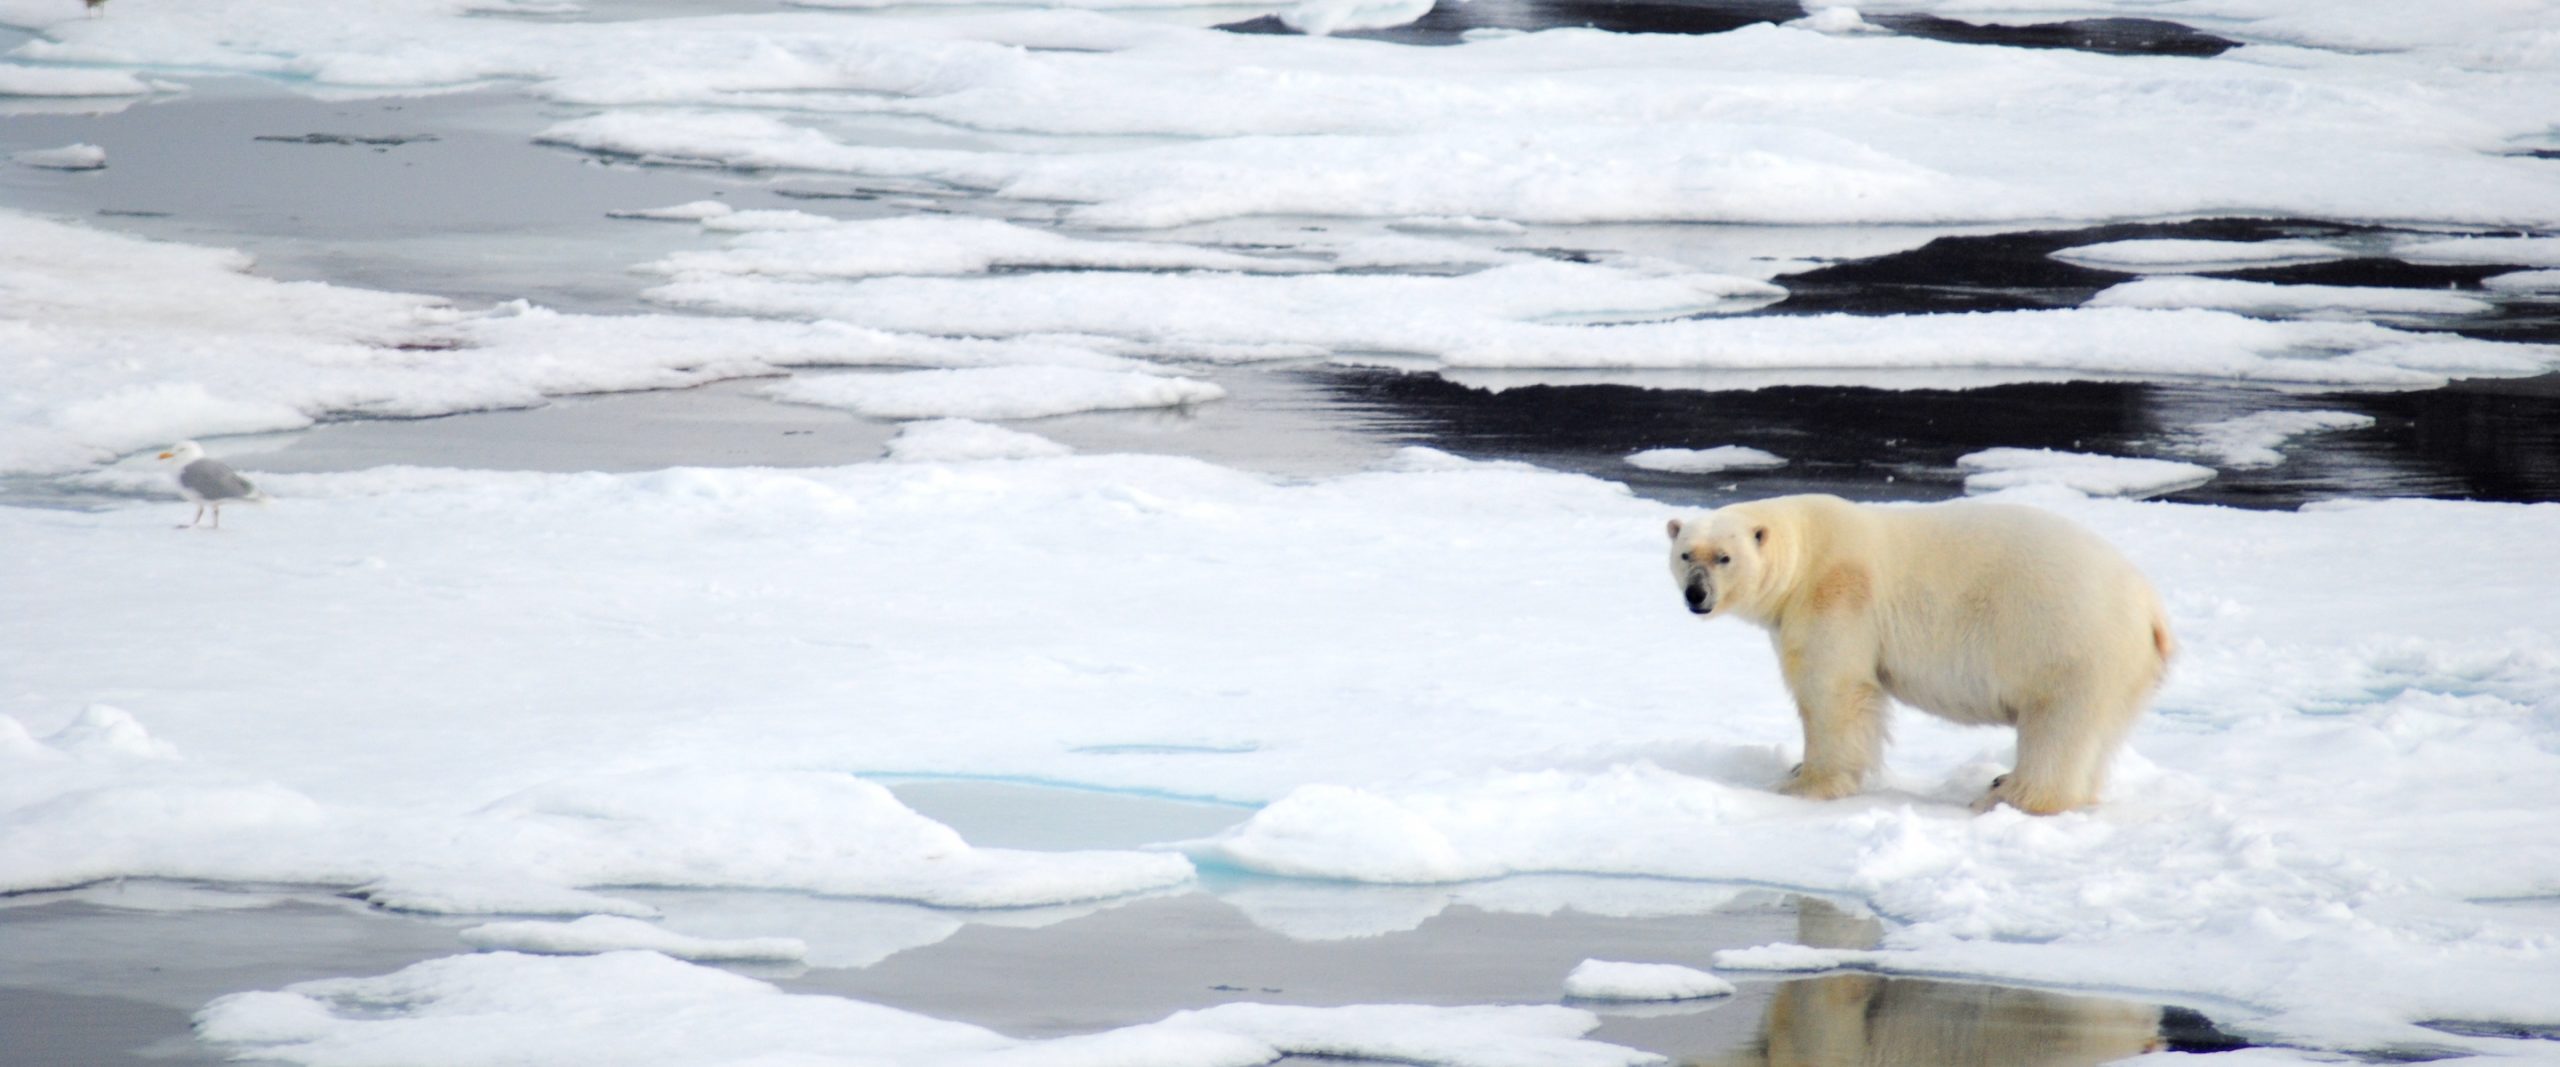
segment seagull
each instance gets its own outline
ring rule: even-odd
[[[158,455],[158,459],[175,461],[179,466],[178,485],[182,495],[198,505],[194,518],[179,529],[191,528],[201,523],[209,507],[213,517],[212,529],[219,529],[220,507],[227,501],[242,500],[264,504],[269,498],[232,468],[218,460],[206,458],[202,447],[192,439],[178,443]]]

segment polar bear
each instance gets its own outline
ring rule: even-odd
[[[1740,617],[1769,630],[1804,729],[1804,759],[1780,788],[1791,795],[1824,800],[1854,794],[1879,760],[1887,736],[1886,697],[1958,723],[2013,726],[2017,731],[2017,764],[1975,804],[1977,812],[2005,803],[2033,814],[2051,814],[2090,804],[2101,790],[2110,758],[2160,682],[2176,645],[2149,581],[2111,546],[2059,517],[2027,507],[1976,501],[1895,507],[1860,504],[1827,495],[1803,495],[1732,504],[1693,522],[1670,521],[1670,568],[1692,614]]]

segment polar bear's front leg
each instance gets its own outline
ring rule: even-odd
[[[1879,762],[1885,739],[1885,695],[1872,679],[1840,678],[1798,680],[1790,676],[1805,737],[1804,759],[1778,788],[1785,794],[1809,799],[1830,800],[1854,794],[1862,788],[1867,773]]]

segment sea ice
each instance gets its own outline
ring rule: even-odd
[[[103,148],[92,144],[77,143],[55,148],[18,151],[11,154],[11,159],[21,165],[41,169],[73,171],[101,169],[106,166],[107,155]]]
[[[692,221],[697,222],[729,216],[738,213],[732,206],[720,201],[705,199],[665,207],[611,211],[607,213],[610,217],[668,221]]]
[[[746,938],[706,938],[678,934],[648,922],[618,916],[590,915],[569,922],[517,921],[489,923],[464,929],[457,935],[466,943],[478,948],[552,955],[589,955],[626,950],[649,951],[688,961],[800,961],[807,955],[808,945],[799,939],[782,937]]]
[[[153,86],[130,72],[103,69],[39,66],[0,62],[0,96],[51,97],[100,97],[148,95],[156,90]]]
[[[2026,486],[2057,486],[2093,496],[2147,497],[2192,488],[2211,480],[2216,474],[2212,468],[2175,461],[2067,452],[2046,449],[1994,448],[1959,457],[1958,468],[1966,472],[1965,485],[1968,493],[1985,493]]]
[[[1042,338],[991,340],[888,333],[834,322],[800,323],[670,315],[574,316],[518,303],[467,311],[431,297],[256,277],[249,257],[233,251],[145,241],[0,211],[0,337],[18,357],[0,364],[0,470],[64,472],[184,438],[299,428],[333,415],[421,416],[540,404],[554,394],[688,386],[720,378],[777,373],[784,366],[965,367],[1018,364],[1106,369],[1139,365],[1071,342]]]
[[[2269,411],[2196,426],[2185,435],[2186,439],[2173,444],[2179,450],[2216,459],[2219,466],[2230,470],[2276,466],[2285,460],[2280,449],[2293,438],[2312,434],[2364,428],[2374,424],[2374,417],[2358,413],[2337,411]]]
[[[1797,972],[1816,972],[1836,969],[1869,959],[1874,954],[1863,951],[1819,948],[1789,943],[1773,943],[1756,947],[1716,951],[1713,957],[1716,967],[1738,970]]]
[[[1962,808],[2012,758],[2006,739],[1905,716],[1889,764],[1860,796],[1822,805],[1774,795],[1799,727],[1765,639],[1687,619],[1656,573],[1663,508],[1606,481],[1410,452],[1378,470],[1293,484],[1163,456],[1059,455],[979,428],[937,423],[899,439],[946,462],[576,476],[396,468],[264,479],[294,503],[252,532],[178,540],[148,506],[0,514],[0,890],[143,878],[319,885],[419,911],[651,917],[650,885],[897,898],[878,928],[811,944],[811,956],[865,961],[949,934],[954,909],[1102,900],[1190,885],[1195,867],[1383,883],[1366,910],[1308,903],[1340,887],[1272,878],[1235,897],[1256,920],[1309,937],[1374,932],[1570,873],[1652,885],[1784,885],[1861,901],[1894,920],[1861,969],[2122,989],[2238,1006],[2249,1035],[2327,1049],[2441,1047],[2512,1056],[2518,1042],[2425,1029],[2424,1019],[2551,1021],[2560,947],[2537,900],[2560,884],[2560,606],[2543,586],[2560,508],[2443,501],[2338,502],[2280,514],[2013,490],[2120,543],[2162,589],[2184,650],[2096,808],[2047,819]],[[1008,418],[1061,367],[1101,394],[1176,389],[1151,360],[1372,359],[1493,370],[1688,368],[1772,375],[1912,368],[2394,387],[2551,372],[2560,349],[2356,323],[2265,320],[2189,306],[1917,315],[1736,317],[1787,295],[1767,280],[1814,259],[1781,224],[1896,224],[1886,251],[1950,230],[2239,214],[2545,235],[2560,215],[2544,144],[2560,59],[2544,5],[2192,0],[2175,16],[2249,44],[2211,60],[2004,49],[1770,25],[1705,37],[1556,30],[1421,49],[1343,38],[1237,34],[1094,11],[797,12],[575,21],[476,0],[120,0],[104,20],[51,0],[0,0],[43,81],[249,72],[321,93],[404,93],[503,83],[567,108],[545,139],[582,150],[906,189],[1007,220],[845,222],[808,212],[711,212],[656,300],[780,318],[573,315],[253,277],[245,256],[0,215],[0,470],[82,471],[149,444],[355,415],[428,415],[818,366],[866,367],[788,388],[915,389],[916,409]],[[1468,1064],[1636,1062],[1569,1009],[1222,1009],[1047,1043],[770,986],[644,951],[549,959],[499,951],[216,1002],[202,1033],[232,1052],[310,1063],[816,1060],[1259,1063],[1286,1052]],[[1259,804],[1242,826],[1175,850],[1029,852],[979,847],[895,802],[870,774],[997,775]],[[2140,0],[1891,0],[1862,7],[1995,20],[2161,15]],[[2478,235],[2400,243],[2408,260],[2549,268],[2554,237]],[[2133,274],[2316,253],[2271,241],[2252,248],[2083,247]],[[2085,492],[2155,492],[2210,472],[2043,455]],[[2259,460],[2274,420],[2209,445],[2231,463]]]
[[[2185,274],[2324,262],[2347,258],[2353,254],[2335,244],[2312,240],[2227,241],[2182,239],[2140,239],[2078,246],[2053,252],[2051,257],[2082,266],[2133,273],[2158,274]]]
[[[2490,290],[2505,292],[2538,293],[2560,292],[2560,270],[2527,270],[2496,275],[2483,279],[2482,285]]]
[[[1181,407],[1221,400],[1226,392],[1215,385],[1194,379],[1142,373],[1047,366],[915,371],[886,374],[857,373],[796,377],[766,388],[767,394],[790,402],[839,407],[879,418],[1027,419],[1090,411]]]
[[[1660,448],[1640,451],[1624,457],[1628,465],[1650,470],[1684,473],[1710,473],[1728,470],[1768,469],[1785,466],[1788,460],[1772,453],[1744,446],[1726,445],[1704,449]]]
[[[648,266],[649,270],[681,278],[696,276],[753,275],[804,278],[939,274],[980,274],[999,268],[1159,270],[1302,271],[1318,265],[1307,260],[1244,255],[1164,242],[1081,239],[992,219],[910,216],[846,221],[819,219],[812,225],[748,232],[719,252],[681,252]]]
[[[2203,308],[2264,315],[2328,315],[2361,319],[2374,316],[2438,316],[2481,315],[2495,310],[2495,303],[2458,292],[2398,288],[2285,284],[2229,279],[2169,276],[2123,283],[2099,292],[2087,302],[2091,307]]]
[[[1300,0],[1294,5],[1281,10],[1278,17],[1289,27],[1314,36],[1322,36],[1343,31],[1379,29],[1404,25],[1429,14],[1434,0]]]
[[[1167,852],[1022,853],[972,846],[847,772],[959,773],[1067,781],[1263,804],[1241,827],[1182,850],[1208,867],[1425,885],[1393,915],[1357,917],[1269,898],[1256,913],[1309,930],[1375,928],[1547,871],[1787,886],[1868,901],[1895,918],[1876,970],[2158,990],[2251,1005],[2251,1033],[2339,1048],[2442,1039],[2415,1019],[2536,1017],[2553,959],[2521,912],[2472,902],[2541,892],[2560,868],[2545,825],[2560,772],[2549,736],[2560,699],[2560,617],[2535,585],[2560,508],[2419,501],[2347,504],[2283,514],[2034,494],[2124,548],[2163,590],[2184,650],[2097,810],[2043,819],[1963,810],[2008,758],[2005,739],[1903,716],[1888,768],[1863,796],[1823,805],[1773,794],[1799,730],[1765,638],[1690,620],[1654,569],[1664,509],[1599,480],[1423,454],[1375,472],[1288,485],[1188,460],[1107,454],[983,463],[566,475],[397,470],[267,477],[294,506],[238,537],[174,538],[145,506],[78,512],[0,509],[0,675],[14,679],[0,754],[0,882],[23,889],[133,876],[330,885],[451,910],[649,913],[612,886],[730,886],[988,906],[1090,899],[1186,884],[1193,867]],[[84,749],[63,737],[82,707],[106,698],[178,758]],[[1208,721],[1227,745],[1132,759],[1104,746],[1199,739]],[[2338,584],[2339,558],[2392,558],[2391,581]],[[133,648],[160,649],[162,671],[134,673]],[[730,928],[722,936],[801,936],[786,926]]]
[[[1036,1041],[839,997],[785,993],[764,982],[643,951],[553,958],[502,952],[431,960],[388,975],[302,982],[281,991],[236,994],[216,1000],[197,1015],[199,1036],[242,1055],[319,1067],[428,1061],[460,1067],[528,1063],[609,1063],[684,1067],[745,1062],[882,1064],[898,1067],[961,1063],[1054,1067],[1135,1063],[1209,1067],[1252,1067],[1290,1055],[1478,1067],[1634,1067],[1662,1063],[1662,1057],[1584,1038],[1600,1021],[1590,1012],[1557,1006],[1441,1007],[1410,1005],[1303,1007],[1240,1003],[1177,1013],[1157,1023]]]
[[[1601,961],[1584,960],[1569,973],[1563,986],[1567,997],[1593,1000],[1656,1001],[1693,999],[1730,995],[1737,990],[1731,982],[1698,969],[1672,964]]]
[[[911,422],[902,426],[886,447],[888,459],[904,462],[961,462],[977,460],[1049,458],[1071,454],[1072,449],[1039,435],[965,419],[942,418]]]
[[[2467,237],[2406,242],[2393,247],[2393,255],[2413,263],[2481,264],[2547,268],[2560,266],[2560,236],[2537,237]]]

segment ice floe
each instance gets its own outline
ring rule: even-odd
[[[2028,486],[2056,486],[2095,496],[2147,497],[2192,488],[2211,480],[2216,474],[2212,468],[2177,461],[2021,448],[1996,448],[1964,455],[1958,462],[1968,493],[1983,493]]]
[[[1865,796],[1825,805],[1774,795],[1798,727],[1764,639],[1688,619],[1656,566],[1663,509],[1591,479],[1448,458],[1294,486],[1175,458],[1074,456],[988,464],[885,463],[800,472],[679,470],[620,476],[384,471],[267,477],[293,504],[253,531],[178,539],[146,508],[69,513],[0,508],[1,673],[18,680],[0,783],[0,881],[18,889],[147,876],[360,887],[367,899],[437,911],[648,915],[615,886],[730,886],[991,906],[1146,892],[1191,878],[1182,853],[1016,853],[970,845],[846,770],[999,774],[1264,803],[1238,829],[1182,849],[1200,865],[1427,886],[1559,871],[1785,885],[1867,900],[1899,922],[1872,967],[2220,997],[2267,1013],[2258,1031],[2345,1048],[2410,1039],[2418,1018],[2529,1016],[2552,975],[2544,937],[2478,898],[2544,893],[2560,862],[2547,837],[2560,619],[2530,582],[2560,521],[2550,507],[2399,501],[2273,513],[2034,495],[2122,545],[2164,591],[2185,651],[2100,809],[2048,819],[1966,814],[1962,805],[2005,765],[2005,739],[1903,717],[1888,773]],[[64,728],[106,693],[178,758],[75,752]],[[1093,746],[1201,736],[1204,704],[1233,746],[1130,760]],[[2341,588],[2336,560],[2392,558],[2391,580]],[[1322,926],[1350,920],[1272,900],[1269,912]],[[162,672],[134,675],[124,649],[165,649]]]
[[[2176,447],[2182,451],[2218,460],[2218,466],[2231,469],[2270,467],[2284,462],[2282,448],[2295,438],[2314,434],[2365,428],[2375,424],[2373,416],[2343,411],[2269,411],[2195,426]]]
[[[303,982],[277,992],[235,994],[216,1001],[197,1015],[200,1036],[241,1055],[320,1067],[426,1060],[462,1067],[531,1062],[645,1063],[675,1067],[742,1062],[926,1065],[960,1063],[1053,1067],[1105,1063],[1177,1064],[1186,1067],[1250,1067],[1291,1055],[1480,1067],[1629,1067],[1663,1062],[1657,1055],[1587,1039],[1600,1020],[1587,1011],[1557,1006],[1451,1007],[1392,1005],[1321,1008],[1240,1003],[1176,1013],[1159,1022],[1074,1036],[1030,1040],[846,998],[783,992],[768,983],[644,951],[552,958],[499,952],[427,961],[388,975]]]
[[[798,377],[766,388],[769,395],[791,402],[837,407],[880,418],[1026,419],[1090,411],[1177,407],[1217,401],[1226,395],[1219,386],[1194,379],[1142,373],[1047,366],[1027,366]]]
[[[146,95],[157,91],[153,85],[133,73],[108,69],[38,66],[0,62],[0,96],[49,97],[105,97]]]
[[[1786,466],[1785,458],[1763,450],[1734,445],[1723,445],[1705,449],[1663,448],[1643,450],[1624,457],[1626,464],[1643,469],[1681,473],[1710,473],[1728,470],[1768,469]]]
[[[905,462],[947,462],[996,459],[1030,459],[1063,456],[1073,452],[1068,447],[1039,435],[966,419],[940,418],[906,423],[886,446],[889,459]]]
[[[2067,248],[2051,253],[2053,258],[2084,266],[2132,273],[2181,274],[2324,262],[2352,257],[2353,253],[2330,242],[2311,240],[2226,241],[2189,239],[2146,239],[2117,241]]]
[[[1694,968],[1671,964],[1606,961],[1593,959],[1577,965],[1566,977],[1564,988],[1566,996],[1589,1000],[1656,1001],[1693,999],[1730,995],[1737,990],[1731,982]]]
[[[531,921],[494,922],[466,928],[458,933],[464,942],[479,948],[551,955],[589,955],[618,951],[649,951],[688,961],[799,961],[807,955],[807,943],[795,938],[706,938],[677,934],[642,920],[610,915],[591,915],[567,922]]]
[[[989,340],[890,333],[833,322],[804,323],[666,315],[573,315],[518,303],[466,310],[431,297],[257,277],[249,257],[233,251],[151,242],[0,211],[0,337],[16,355],[0,371],[0,470],[68,471],[183,438],[299,428],[325,417],[428,415],[539,404],[558,394],[685,386],[721,378],[778,373],[784,366],[965,367],[1024,364],[1102,369],[1132,366],[1129,361],[1053,339]]]
[[[71,171],[94,170],[106,167],[107,154],[103,148],[93,144],[77,143],[55,148],[18,151],[11,154],[11,160],[23,166],[41,169]]]
[[[2090,307],[2204,308],[2265,315],[2402,316],[2445,316],[2478,315],[2494,310],[2494,303],[2458,292],[2377,287],[2288,284],[2195,277],[2155,277],[2116,285],[2093,296]]]

